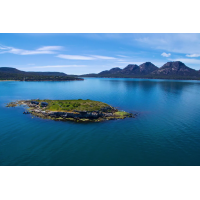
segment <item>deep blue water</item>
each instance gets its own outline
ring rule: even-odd
[[[113,166],[118,165],[155,165],[200,165],[200,81],[153,80],[142,79],[86,78],[85,81],[57,82],[0,82],[0,165],[66,165],[64,166],[73,165],[109,165]],[[61,122],[41,119],[27,115],[23,115],[24,107],[12,108],[6,108],[5,104],[13,100],[26,99],[32,98],[49,99],[88,99],[102,101],[122,110],[133,112],[139,112],[138,118],[130,118],[123,120],[108,121],[99,123],[87,123]]]

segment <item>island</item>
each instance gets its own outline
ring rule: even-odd
[[[108,120],[124,119],[130,117],[134,118],[135,116],[134,114],[123,111],[121,111],[105,103],[98,101],[94,101],[89,99],[85,100],[80,99],[76,100],[52,100],[46,99],[42,100],[38,99],[34,99],[30,100],[20,100],[13,102],[8,103],[6,106],[7,107],[25,106],[26,110],[23,114],[31,114],[37,117],[59,121],[64,121],[87,122],[98,122]]]

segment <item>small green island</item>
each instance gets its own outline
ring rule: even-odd
[[[24,111],[24,114],[31,114],[38,117],[45,119],[49,119],[59,121],[64,121],[87,122],[98,122],[108,120],[124,119],[128,117],[134,117],[136,116],[131,113],[129,113],[124,111],[120,111],[117,109],[105,103],[98,101],[88,100],[90,99],[84,100],[80,99],[76,100],[51,100],[47,99],[43,100],[38,99],[34,99],[30,100],[19,100],[15,102],[11,102],[6,105],[6,107],[26,106],[26,111]]]

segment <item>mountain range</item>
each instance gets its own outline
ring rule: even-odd
[[[150,62],[146,62],[140,65],[130,64],[126,66],[126,67],[122,69],[118,67],[95,74],[96,73],[89,74],[79,75],[81,76],[75,75],[68,75],[64,73],[60,72],[27,72],[19,70],[15,68],[7,67],[0,67],[0,80],[15,80],[38,81],[43,81],[45,80],[50,81],[54,81],[77,80],[84,80],[77,77],[102,77],[125,78],[138,78],[161,79],[171,79],[200,80],[200,71],[195,70],[187,66],[183,63],[179,61],[175,61],[173,62],[168,62],[159,68]]]
[[[84,77],[113,77],[120,78],[118,77],[125,78],[148,78],[169,79],[189,79],[200,80],[200,71],[198,71],[188,67],[183,63],[179,61],[176,61],[172,62],[168,62],[161,67],[159,68],[150,62],[146,62],[138,66],[139,65],[131,64],[127,65],[126,67],[122,69],[117,67],[109,70],[103,71],[97,74],[86,74],[81,76]]]

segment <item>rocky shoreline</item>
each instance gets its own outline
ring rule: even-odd
[[[136,115],[124,111],[120,111],[117,109],[111,106],[102,107],[100,110],[86,111],[87,110],[81,111],[76,110],[66,111],[51,111],[46,108],[46,106],[42,106],[42,103],[46,103],[44,102],[43,102],[39,104],[37,100],[19,100],[17,101],[8,103],[5,107],[9,107],[26,106],[26,111],[22,114],[31,114],[31,115],[45,119],[49,119],[57,121],[64,121],[85,122],[99,122],[109,120],[113,120],[129,118],[135,118]]]

